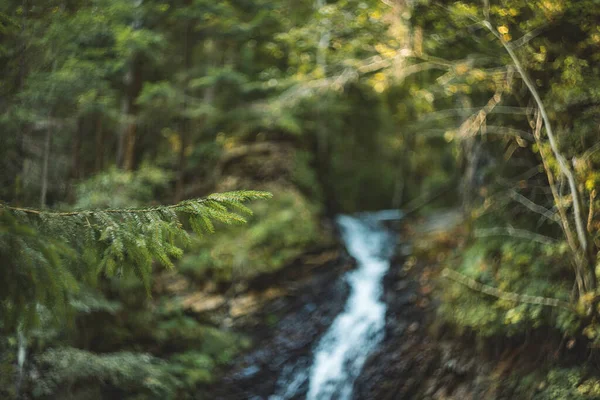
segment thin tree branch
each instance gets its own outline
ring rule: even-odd
[[[534,142],[535,140],[532,134],[528,132],[516,129],[499,126],[491,125],[486,125],[486,135],[493,135],[515,137],[521,138],[530,142]],[[449,130],[440,128],[430,128],[428,129],[419,130],[420,134],[433,137],[442,137]],[[455,139],[462,140],[469,139],[467,137],[461,137]]]
[[[209,195],[208,197],[182,201],[176,204],[155,206],[144,208],[137,208],[85,210],[64,212],[47,211],[34,209],[10,206],[4,203],[0,203],[0,210],[3,209],[35,215],[41,216],[41,215],[62,217],[77,216],[89,216],[100,213],[125,214],[148,213],[167,209],[171,209],[176,211],[180,210],[184,210],[187,205],[204,203],[209,202],[223,202],[222,198],[225,198],[230,195],[236,196],[237,193],[241,193],[242,201],[263,198],[269,198],[273,196],[268,192],[251,191],[244,191],[242,192],[228,192]]]
[[[554,222],[560,222],[560,218],[556,214],[556,213],[549,210],[544,207],[537,204],[530,200],[526,197],[513,190],[509,192],[510,197],[516,201],[522,204],[532,211],[537,213]]]
[[[593,154],[599,150],[600,150],[600,141],[590,148],[581,156],[580,161],[587,161]]]
[[[525,34],[520,38],[511,42],[510,45],[513,50],[518,48],[528,43],[528,42],[536,37],[544,31],[547,26],[547,24],[544,25],[533,30]],[[490,19],[488,18],[486,17],[486,19]]]
[[[564,308],[569,310],[573,310],[573,307],[567,302],[557,299],[538,296],[525,295],[512,292],[508,292],[502,291],[492,286],[481,283],[469,277],[446,267],[442,272],[442,276],[468,287],[473,290],[495,297],[505,300],[510,301],[529,304]]]
[[[554,244],[558,241],[553,238],[525,230],[511,227],[497,227],[495,228],[484,228],[476,229],[474,232],[475,237],[485,237],[502,236],[506,236],[530,240],[543,244]]]
[[[516,68],[533,97],[543,120],[550,145],[554,155],[558,162],[562,174],[566,176],[569,184],[571,194],[573,198],[574,217],[578,239],[584,254],[587,254],[588,246],[587,234],[583,225],[581,207],[581,202],[575,178],[564,157],[560,151],[544,104],[535,86],[524,69],[519,59],[511,48],[498,32],[495,31],[489,21],[483,21],[483,25],[498,39],[511,58]]]
[[[474,108],[462,108],[446,109],[438,111],[430,112],[423,118],[418,122],[424,122],[433,121],[453,117],[457,115],[462,115],[466,113],[477,113],[485,108],[483,107],[478,107]],[[525,108],[520,107],[500,106],[496,106],[494,109],[494,114],[505,114],[526,115],[527,111]]]
[[[556,186],[555,180],[551,170],[548,164],[547,159],[542,146],[540,137],[541,133],[542,121],[540,113],[538,111],[534,125],[534,137],[539,148],[541,160],[544,167],[554,202],[560,217],[561,226],[566,239],[574,258],[576,283],[578,287],[580,296],[585,293],[583,280],[579,271],[580,269],[580,259],[577,246],[575,242],[574,235],[568,218],[566,212],[565,206],[562,200],[562,196]]]
[[[587,223],[587,231],[591,233],[593,218],[595,213],[594,206],[594,201],[597,195],[596,190],[592,190],[590,193],[590,198],[589,203],[590,203],[588,216]]]

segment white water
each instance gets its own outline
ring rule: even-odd
[[[393,236],[381,225],[380,221],[400,218],[401,214],[395,211],[384,211],[376,213],[366,213],[356,217],[341,216],[337,219],[347,251],[356,259],[358,265],[356,269],[347,273],[345,277],[350,287],[350,294],[344,310],[334,321],[315,348],[311,369],[299,368],[292,374],[292,378],[285,378],[281,386],[282,390],[275,396],[271,396],[271,400],[288,399],[296,396],[301,383],[308,379],[307,400],[346,400],[351,398],[353,385],[370,353],[374,350],[383,338],[384,333],[386,306],[382,301],[383,286],[382,279],[388,269],[393,247]]]
[[[18,333],[18,346],[17,357],[18,373],[18,377],[16,387],[17,399],[19,396],[23,380],[24,374],[24,366],[26,358],[27,352],[27,341],[25,336],[21,328],[19,328]]]

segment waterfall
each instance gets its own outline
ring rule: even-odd
[[[386,304],[382,301],[383,285],[382,280],[388,269],[394,246],[393,235],[381,225],[381,221],[401,218],[401,213],[394,211],[383,211],[376,213],[366,213],[356,216],[338,216],[337,221],[345,245],[348,251],[357,261],[357,268],[344,276],[350,287],[350,294],[343,312],[339,314],[314,349],[311,367],[293,365],[285,367],[278,382],[278,389],[275,395],[271,396],[269,400],[283,400],[299,397],[299,388],[304,385],[304,391],[308,387],[307,400],[324,400],[333,399],[346,400],[351,398],[353,385],[370,353],[374,350],[383,338],[385,324]]]

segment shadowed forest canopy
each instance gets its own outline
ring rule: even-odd
[[[251,339],[234,328],[237,317],[249,315],[251,307],[236,301],[255,280],[276,275],[311,251],[338,246],[331,219],[335,214],[393,208],[424,215],[438,208],[458,208],[464,217],[456,247],[446,256],[436,257],[436,272],[437,321],[459,336],[522,342],[542,331],[559,340],[561,349],[575,339],[593,361],[600,343],[600,290],[598,286],[600,238],[600,45],[600,0],[495,0],[473,1],[427,0],[3,0],[0,9],[0,398],[163,399],[210,398],[207,389],[236,355],[253,345]],[[588,399],[600,397],[600,373],[594,365],[577,361],[514,378],[520,393],[529,393],[540,378],[548,383],[531,399]]]

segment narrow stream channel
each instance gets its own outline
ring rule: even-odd
[[[368,356],[383,339],[385,324],[386,304],[382,301],[383,285],[382,280],[389,267],[394,245],[394,237],[390,231],[383,226],[382,221],[401,218],[400,212],[390,210],[353,216],[341,215],[337,219],[343,241],[350,255],[356,259],[358,265],[356,269],[345,274],[343,278],[347,281],[350,288],[350,294],[343,312],[336,317],[332,324],[314,348],[312,360],[299,360],[295,365],[287,366],[283,369],[278,381],[276,393],[268,400],[284,400],[301,398],[304,391],[307,400],[326,400],[331,399],[342,400],[351,399],[354,382],[359,375]]]

